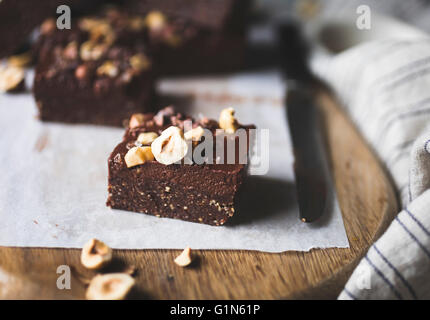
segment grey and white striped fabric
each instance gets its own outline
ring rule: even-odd
[[[397,216],[383,236],[371,247],[354,272],[338,299],[430,299],[430,110],[430,37],[413,40],[387,40],[363,44],[343,52],[327,60],[313,64],[314,70],[334,88],[354,122],[388,169],[392,176],[401,198],[403,209]],[[363,286],[363,277],[368,277],[367,284]]]

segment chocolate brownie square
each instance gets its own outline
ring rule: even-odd
[[[159,217],[167,217],[219,226],[227,222],[235,213],[235,202],[247,170],[246,164],[249,144],[249,129],[255,127],[240,125],[234,117],[233,109],[226,109],[222,111],[219,122],[205,118],[197,122],[176,112],[171,106],[155,114],[133,114],[122,142],[114,149],[108,160],[109,175],[108,180],[108,196],[107,205],[112,208],[149,214]],[[231,141],[234,151],[233,161],[228,161],[228,150],[221,158],[216,151],[219,145],[226,152],[225,144]],[[197,152],[203,143],[208,143],[209,148],[204,153]],[[246,139],[241,141],[237,134],[240,128]],[[216,142],[211,145],[207,139],[215,138]],[[200,160],[196,159],[196,153],[203,156]],[[246,143],[243,149],[239,143]],[[212,156],[208,151],[213,150]]]
[[[144,21],[142,17],[127,14],[115,8],[110,8],[95,16],[82,17],[73,22],[71,30],[56,30],[54,20],[46,20],[41,27],[41,36],[36,47],[39,56],[34,83],[34,93],[39,112],[40,119],[44,121],[56,121],[70,123],[84,123],[119,126],[134,113],[151,111],[154,97],[154,78],[151,58],[146,45]]]

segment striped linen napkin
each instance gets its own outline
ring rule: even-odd
[[[412,40],[386,40],[364,43],[324,60],[315,60],[312,67],[317,74],[333,87],[352,119],[391,174],[400,197],[403,210],[397,216],[383,235],[371,247],[354,272],[341,293],[338,299],[430,299],[430,94],[430,38],[424,37]]]

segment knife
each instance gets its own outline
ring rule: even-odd
[[[296,25],[284,25],[279,30],[279,41],[283,73],[287,83],[286,103],[287,117],[293,148],[294,158],[294,168],[300,219],[304,222],[312,222],[320,218],[327,209],[333,186],[329,168],[323,129],[321,109],[317,106],[316,93],[319,88],[317,80],[312,76],[307,67],[306,59],[307,53],[305,44],[299,30]]]

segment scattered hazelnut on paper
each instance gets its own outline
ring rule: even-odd
[[[126,154],[124,158],[126,164],[128,168],[133,167],[154,159],[154,156],[151,150],[151,147],[145,146],[147,147],[134,147],[129,150]]]
[[[161,12],[157,11],[150,11],[145,18],[145,22],[148,27],[152,30],[154,31],[162,29],[165,26],[166,22],[166,18]]]
[[[90,300],[121,300],[125,298],[135,284],[135,279],[126,273],[112,273],[110,274],[105,274],[96,276],[91,280],[86,292],[86,298]]]
[[[149,60],[144,54],[140,53],[139,54],[133,55],[129,60],[130,64],[133,69],[134,70],[138,71],[147,70],[150,66],[151,64]]]
[[[81,254],[81,261],[82,265],[89,269],[98,269],[110,262],[112,258],[112,249],[103,242],[94,238],[92,238],[84,245]]]
[[[188,246],[187,246],[180,255],[176,257],[174,261],[178,266],[185,267],[191,264],[192,260],[191,252],[191,248]]]
[[[143,145],[150,145],[158,136],[158,134],[154,132],[143,132],[145,133],[140,133],[137,139],[137,142],[141,143]]]
[[[225,130],[228,133],[235,133],[239,126],[237,121],[234,116],[235,112],[233,108],[226,108],[221,111],[219,120],[219,124],[220,128]]]
[[[7,65],[6,66],[0,67],[0,92],[10,92],[18,90],[24,83],[24,81],[25,73],[23,68]]]
[[[200,126],[197,127],[192,129],[186,132],[185,132],[184,136],[186,140],[199,141],[200,141],[204,133],[204,129]]]
[[[29,52],[25,52],[25,53],[9,56],[7,60],[8,65],[15,67],[22,68],[27,66],[31,63],[32,59],[32,57],[30,53]]]
[[[188,146],[184,138],[182,130],[179,127],[171,126],[163,131],[160,136],[153,141],[151,145],[154,156],[157,161],[163,164],[167,165],[172,164],[179,161],[184,158],[188,151]]]
[[[118,69],[113,62],[108,60],[109,61],[106,61],[101,65],[97,68],[97,74],[100,76],[105,75],[112,78],[117,76],[118,74]]]

